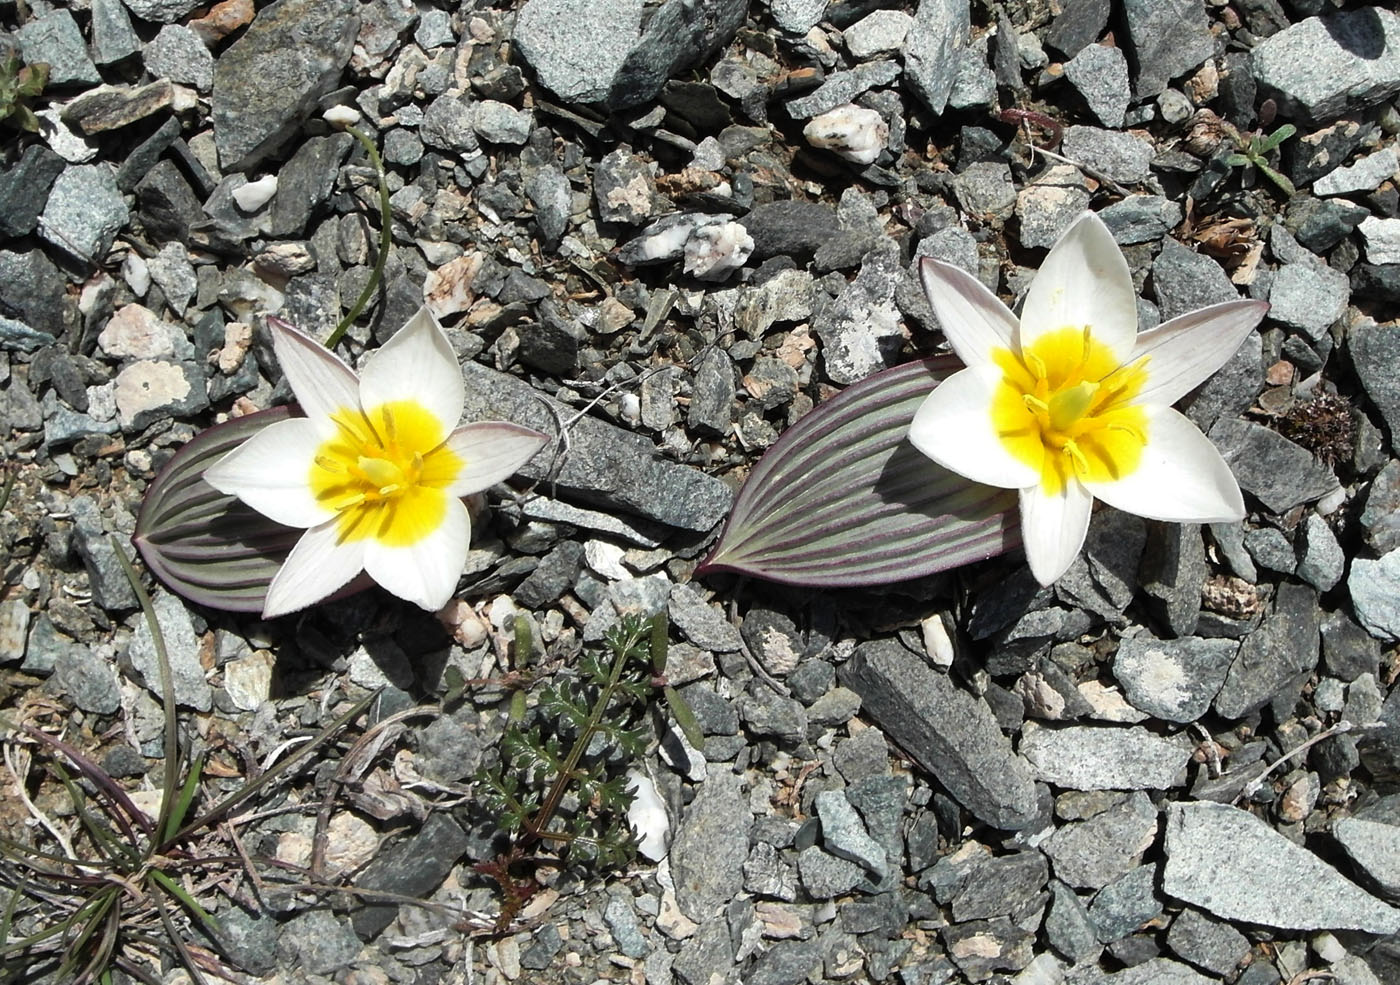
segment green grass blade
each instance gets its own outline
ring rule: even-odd
[[[217,921],[190,895],[174,880],[161,870],[152,868],[149,873],[152,879],[196,917],[210,930],[215,933],[221,933],[221,928]]]
[[[164,928],[171,944],[177,953],[185,970],[196,985],[208,985],[207,979],[203,976],[176,927],[162,899],[157,895],[154,900]],[[194,911],[217,930],[217,924],[191,899],[167,879],[161,883],[179,894],[177,898],[187,901]],[[152,876],[165,876],[157,870],[152,870]]]
[[[162,840],[168,842],[183,823],[195,796],[201,776],[204,759],[201,754],[191,765],[179,795],[172,809],[166,818],[162,830]]]

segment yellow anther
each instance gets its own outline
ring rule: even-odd
[[[1065,453],[1072,461],[1076,470],[1081,475],[1086,475],[1089,471],[1089,463],[1087,458],[1077,446],[1076,442],[1072,440],[1066,440],[1063,449]]]
[[[1023,394],[1022,397],[1024,403],[1027,408],[1034,412],[1046,414],[1050,413],[1050,406],[1044,401],[1030,394]]]

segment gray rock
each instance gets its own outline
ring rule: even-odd
[[[786,103],[789,114],[795,119],[808,119],[822,114],[854,101],[856,97],[875,87],[891,83],[899,74],[899,67],[892,59],[862,63],[851,70],[833,73],[815,90],[809,94]]]
[[[1129,245],[1146,242],[1156,242],[1180,224],[1183,214],[1181,204],[1159,195],[1132,195],[1101,210],[1098,214],[1113,234],[1115,241],[1122,245]]]
[[[191,416],[208,407],[209,399],[203,366],[190,362],[174,362],[157,359],[142,359],[127,364],[118,374],[115,381],[115,394],[119,421],[123,430],[129,433],[139,432],[154,422],[168,418]]]
[[[427,52],[435,48],[453,44],[456,40],[451,21],[451,15],[447,10],[437,9],[429,9],[421,12],[419,22],[414,31],[414,41]]]
[[[163,159],[143,174],[134,186],[139,216],[148,233],[155,237],[187,243],[191,240],[191,228],[198,229],[207,222],[207,214],[189,184],[172,161]],[[260,220],[246,219],[239,214],[238,221],[250,232],[260,224]],[[239,175],[237,181],[243,184],[243,176]]]
[[[1330,591],[1341,579],[1345,571],[1346,557],[1328,522],[1316,513],[1309,513],[1301,529],[1298,548],[1297,576],[1321,592]]]
[[[80,646],[67,646],[58,652],[52,666],[53,682],[64,692],[77,708],[90,713],[107,715],[115,712],[121,707],[121,690],[110,662],[91,648]]]
[[[867,255],[858,274],[832,303],[814,317],[813,326],[822,343],[827,376],[839,384],[853,383],[896,362],[904,341],[903,327],[894,300],[895,291],[903,275],[899,255],[892,242],[887,242]]]
[[[831,790],[819,793],[815,801],[816,811],[821,821],[822,841],[824,847],[833,854],[858,864],[876,880],[883,879],[890,870],[884,848],[867,833],[865,826],[843,791]]]
[[[957,53],[957,70],[947,104],[948,108],[957,110],[986,109],[994,108],[996,104],[997,86],[996,77],[988,63],[989,37],[985,34]]]
[[[964,211],[980,217],[1008,217],[1017,203],[1017,195],[1008,165],[1002,162],[982,161],[970,165],[954,177],[953,188],[959,204]]]
[[[828,0],[773,0],[770,5],[770,11],[775,22],[785,32],[796,37],[803,36],[820,22],[828,5]]]
[[[482,763],[482,741],[477,734],[474,712],[468,711],[437,718],[418,732],[418,754],[414,763],[416,769],[429,779],[448,784],[466,781]]]
[[[1044,921],[1044,927],[1049,943],[1055,950],[1075,964],[1094,962],[1103,949],[1098,940],[1097,930],[1088,916],[1087,908],[1075,892],[1060,882],[1051,882],[1052,897],[1049,909]]]
[[[1351,360],[1366,395],[1380,413],[1391,435],[1400,435],[1400,323],[1392,322],[1378,324],[1370,318],[1363,318],[1350,325],[1347,336],[1347,345]]]
[[[1374,638],[1390,641],[1400,640],[1400,547],[1375,560],[1360,558],[1353,560],[1347,583],[1356,617],[1361,626]]]
[[[1122,939],[1162,913],[1163,903],[1155,894],[1156,865],[1142,865],[1136,867],[1098,892],[1088,906],[1088,916],[1097,929],[1100,942],[1107,944]]]
[[[199,658],[199,641],[195,633],[189,611],[180,599],[166,592],[157,590],[153,602],[170,666],[173,691],[178,704],[207,712],[212,706],[213,688],[207,683]],[[161,694],[161,676],[153,638],[145,619],[140,619],[133,634],[127,655],[135,669],[144,679],[147,689],[159,698]]]
[[[1217,980],[1205,977],[1188,966],[1164,957],[1156,957],[1112,974],[1098,974],[1092,978],[1092,985],[1216,985]]]
[[[165,244],[155,256],[148,259],[147,264],[152,281],[160,288],[170,310],[178,316],[182,315],[198,289],[197,276],[188,258],[188,252],[185,246],[178,242]]]
[[[1174,953],[1197,967],[1221,976],[1232,974],[1251,951],[1250,940],[1226,923],[1213,919],[1201,911],[1187,907],[1173,921],[1166,938],[1167,945]]]
[[[1360,521],[1366,543],[1376,554],[1384,554],[1400,545],[1400,460],[1392,460],[1373,478],[1367,491]]]
[[[738,651],[741,643],[739,632],[723,614],[719,607],[703,598],[696,589],[687,584],[679,584],[672,587],[669,602],[669,616],[684,637],[696,645],[706,649],[722,652]]]
[[[125,5],[119,0],[91,0],[91,53],[94,61],[99,65],[109,65],[122,60],[140,50],[141,42],[133,27]]]
[[[1173,803],[1168,809],[1162,886],[1167,895],[1226,919],[1296,930],[1355,929],[1384,935],[1400,931],[1400,912],[1365,892],[1306,849],[1294,844],[1248,812],[1222,803]]]
[[[1375,190],[1384,182],[1394,177],[1400,169],[1400,156],[1393,147],[1387,147],[1359,159],[1351,166],[1338,168],[1317,179],[1312,186],[1314,195],[1342,195]]]
[[[1038,814],[1036,793],[1028,764],[1013,753],[985,701],[964,692],[894,641],[864,643],[841,669],[841,682],[861,696],[866,714],[974,815],[995,827],[1015,830],[1030,824]]]
[[[105,529],[104,516],[98,505],[88,496],[79,496],[70,501],[69,507],[74,516],[72,546],[81,559],[88,574],[89,587],[97,604],[107,611],[124,611],[137,607],[138,599],[125,575],[125,571],[115,552],[120,549],[127,552],[128,560],[133,557],[131,548],[123,544],[125,538],[120,534],[115,535],[118,546],[113,546],[113,533]]]
[[[1127,59],[1119,48],[1090,43],[1064,65],[1064,75],[1084,99],[1096,119],[1106,128],[1122,127],[1130,96]]]
[[[48,333],[37,331],[17,320],[0,316],[0,350],[30,353],[51,345],[58,340]]]
[[[1067,824],[1057,829],[1041,846],[1053,864],[1055,877],[1070,887],[1099,890],[1138,866],[1143,854],[1155,840],[1158,826],[1156,810],[1143,791],[1136,791],[1125,796],[1117,803],[1085,820]]]
[[[1085,47],[1098,39],[1106,27],[1111,7],[1111,0],[1066,0],[1061,5],[1061,10],[1045,33],[1045,44],[1067,58],[1073,58]]]
[[[1016,195],[1016,212],[1020,222],[1020,242],[1023,247],[1049,249],[1068,227],[1088,206],[1091,197],[1084,176],[1072,165],[1055,164],[1039,174]],[[919,255],[924,255],[922,242]]]
[[[208,48],[197,34],[188,27],[173,24],[163,27],[154,39],[145,46],[142,59],[148,71],[157,78],[163,78],[178,83],[193,85],[199,92],[208,93],[213,85],[214,59]]]
[[[391,164],[410,165],[417,163],[422,157],[425,146],[414,132],[402,127],[396,127],[385,134],[382,154],[385,161]]]
[[[638,924],[635,909],[630,898],[621,893],[610,893],[603,914],[604,921],[622,953],[634,959],[644,958],[650,952],[650,947]]]
[[[687,417],[687,425],[695,432],[725,435],[730,433],[737,392],[734,367],[729,355],[722,349],[717,347],[708,351],[698,362]]]
[[[432,813],[418,831],[380,851],[356,877],[356,885],[364,889],[417,898],[428,898],[434,893],[468,849],[470,840],[459,824],[446,813]],[[355,931],[362,939],[370,939],[378,935],[396,916],[399,908],[395,903],[367,902],[364,906],[356,909],[351,919]]]
[[[587,502],[614,507],[683,529],[708,530],[728,513],[733,494],[725,483],[696,469],[671,463],[656,456],[652,441],[586,416],[575,423],[571,433],[571,450],[557,476],[558,488]],[[509,420],[550,433],[556,431],[555,415],[546,407],[536,389],[518,378],[469,361],[462,366],[466,381],[466,420]],[[519,471],[527,479],[540,479],[549,473],[550,455],[543,454]],[[555,412],[565,417],[572,416],[568,408],[558,404]]]
[[[471,102],[455,89],[437,96],[426,108],[419,126],[419,136],[425,145],[439,149],[470,153],[478,150],[479,144],[472,125],[474,115]]]
[[[1195,632],[1201,609],[1200,587],[1207,577],[1204,542],[1198,524],[1150,523],[1138,574],[1140,585],[1154,614],[1175,636],[1189,636]]]
[[[1286,581],[1279,586],[1272,613],[1242,643],[1215,701],[1215,711],[1226,718],[1236,719],[1245,717],[1294,687],[1299,687],[1317,664],[1320,641],[1320,617],[1315,593],[1310,587]]]
[[[865,60],[878,55],[897,51],[901,48],[914,19],[904,11],[890,10],[875,10],[843,31],[843,40],[848,51],[857,59]],[[824,8],[827,0],[820,0]]]
[[[108,164],[70,166],[55,180],[40,220],[40,235],[62,251],[89,261],[103,260],[116,234],[129,220],[129,211],[116,184],[114,172]]]
[[[673,977],[683,985],[709,985],[715,969],[733,967],[737,944],[731,938],[729,923],[722,912],[704,921],[694,935],[684,943],[672,966]],[[648,966],[649,975],[652,969]]]
[[[1113,673],[1133,706],[1155,718],[1182,723],[1193,722],[1206,713],[1224,681],[1239,645],[1233,640],[1186,637],[1174,640],[1159,640],[1144,634],[1121,643],[1113,664]]]
[[[267,217],[267,229],[270,236],[291,238],[303,235],[313,214],[325,201],[334,185],[341,166],[355,141],[349,134],[335,133],[325,136],[313,137],[301,144],[294,155],[279,170],[277,188]]]
[[[1208,256],[1196,252],[1172,239],[1167,239],[1152,268],[1152,277],[1155,296],[1164,321],[1200,308],[1225,301],[1238,299],[1238,292],[1220,265]]]
[[[1073,726],[1059,729],[1040,728],[1023,736],[1020,751],[1039,779],[1057,786],[1078,790],[1131,789],[1141,788],[1168,789],[1175,785],[1191,753],[1189,745],[1153,734],[1145,729],[1095,726]]]
[[[1325,18],[1309,17],[1264,40],[1252,52],[1252,66],[1262,97],[1274,98],[1283,115],[1314,123],[1328,122],[1348,112],[1375,104],[1400,91],[1400,16],[1377,5],[1334,14]]]
[[[717,769],[712,765],[708,778],[699,785],[694,798],[685,810],[670,850],[670,856],[678,906],[688,918],[698,921],[703,919],[719,904],[729,901],[743,886],[742,866],[748,855],[749,810],[741,778],[726,768]]]
[[[1296,559],[1293,547],[1287,536],[1276,528],[1270,527],[1259,527],[1244,531],[1244,546],[1259,568],[1284,574],[1292,574],[1296,568]]]
[[[651,12],[634,47],[613,79],[606,103],[610,109],[621,110],[646,103],[655,97],[666,83],[698,63],[705,62],[731,41],[744,22],[748,12],[748,0],[667,0]]]
[[[742,222],[754,242],[753,259],[760,262],[773,256],[791,256],[799,260],[810,257],[831,238],[840,234],[840,229],[834,209],[825,204],[798,200],[783,200],[757,206],[743,218]]]
[[[1066,156],[1120,183],[1131,184],[1143,181],[1149,176],[1154,150],[1149,142],[1125,132],[1112,131],[1088,126],[1070,126],[1064,132],[1064,152]]]
[[[294,917],[282,926],[278,938],[278,949],[286,957],[295,956],[294,963],[305,972],[315,975],[327,975],[349,965],[360,952],[362,945],[349,923],[327,909],[314,909]]]
[[[1272,512],[1280,515],[1297,506],[1318,499],[1334,490],[1338,483],[1332,471],[1306,450],[1274,431],[1262,425],[1236,418],[1219,420],[1209,433],[1230,467],[1241,488],[1255,497]]]
[[[533,121],[531,114],[494,100],[483,100],[473,105],[473,126],[480,138],[492,143],[517,146],[525,144],[529,137]]]
[[[657,196],[650,170],[645,161],[626,148],[616,148],[599,161],[593,175],[593,190],[600,218],[607,222],[621,222],[635,225],[650,221],[657,208]]]
[[[941,932],[946,950],[966,977],[973,981],[985,981],[999,971],[1016,972],[1029,965],[1034,955],[1035,935],[1019,927],[1006,918],[994,918],[989,920],[967,922],[946,927]]]
[[[1357,226],[1362,236],[1364,257],[1372,264],[1390,266],[1400,263],[1400,219],[1382,218],[1374,215],[1362,220]]]
[[[1044,856],[1035,851],[1021,851],[1006,855],[980,858],[960,882],[950,901],[953,919],[958,922],[1004,916],[1017,919],[1039,901],[1049,879],[1049,870]]]
[[[201,5],[199,0],[124,0],[126,6],[136,16],[147,21],[166,24],[180,20]]]
[[[551,166],[539,169],[526,178],[525,191],[534,209],[534,220],[543,245],[550,249],[558,244],[568,227],[572,205],[572,190],[567,178],[559,168]]]
[[[1352,817],[1337,821],[1332,827],[1331,834],[1364,876],[1367,884],[1386,900],[1393,902],[1400,898],[1400,828],[1392,824]]]
[[[1317,341],[1346,311],[1351,289],[1349,280],[1345,273],[1318,262],[1286,263],[1276,271],[1269,292],[1269,318],[1305,334],[1310,339]]]
[[[1170,81],[1185,74],[1215,54],[1215,36],[1211,33],[1204,0],[1123,0],[1123,18],[1128,28],[1128,43],[1132,46],[1137,75],[1133,87],[1133,98],[1148,99],[1165,89]]]
[[[797,860],[798,872],[804,889],[811,898],[822,900],[844,895],[863,885],[869,885],[866,870],[856,863],[831,853],[820,847],[814,845],[800,851]]]
[[[765,684],[755,683],[740,703],[740,713],[748,732],[756,736],[776,739],[788,746],[796,745],[805,739],[808,726],[808,718],[805,708],[796,700],[777,693]]]
[[[65,168],[63,159],[41,144],[32,144],[25,149],[18,162],[0,174],[0,237],[23,237],[34,230],[40,215],[44,210],[53,184]]]
[[[1289,204],[1285,218],[1285,225],[1303,247],[1317,254],[1326,252],[1346,238],[1370,213],[1366,208],[1344,199],[1320,199],[1309,196],[1297,196]]]
[[[825,944],[823,939],[815,937],[807,940],[778,941],[762,953],[745,979],[746,985],[801,985],[809,980],[809,976],[819,975],[824,956]]]
[[[66,9],[59,8],[32,19],[21,25],[16,33],[24,64],[45,63],[49,65],[49,85],[59,86],[71,83],[100,83],[102,80],[90,58],[82,35],[71,13]]]
[[[350,56],[359,28],[357,5],[349,0],[277,0],[259,12],[244,34],[220,55],[215,64],[211,115],[220,164],[225,172],[247,171],[292,136],[316,109],[320,99],[334,88]]]
[[[954,84],[959,63],[958,52],[967,46],[970,40],[970,0],[920,0],[903,48],[906,84],[933,113],[942,115]]]

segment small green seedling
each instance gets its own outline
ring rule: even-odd
[[[45,62],[22,66],[18,55],[11,53],[0,61],[0,120],[26,132],[39,132],[39,121],[27,103],[40,95],[48,82],[50,67]]]
[[[1224,162],[1233,167],[1244,167],[1253,166],[1278,187],[1290,196],[1297,192],[1292,182],[1269,163],[1268,156],[1298,131],[1292,123],[1286,123],[1267,136],[1260,132],[1244,134],[1232,126],[1227,126],[1226,133],[1237,148],[1237,152],[1227,156]]]

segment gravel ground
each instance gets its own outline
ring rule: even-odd
[[[359,143],[321,120],[329,106],[353,106],[384,157],[394,219],[382,282],[339,350],[356,363],[427,302],[444,323],[469,380],[468,416],[573,422],[564,470],[491,491],[455,602],[436,619],[375,589],[274,622],[187,605],[149,580],[172,661],[185,743],[208,754],[204,800],[230,788],[380,687],[371,709],[236,822],[248,853],[305,865],[324,817],[318,881],[442,904],[258,885],[238,866],[193,888],[224,927],[219,949],[239,980],[271,982],[941,983],[1400,982],[1400,460],[1400,17],[1382,5],[1305,0],[921,0],[911,7],[861,0],[529,0],[516,4],[381,1],[34,0],[0,6],[0,45],[51,67],[38,136],[7,129],[0,178],[0,413],[12,493],[0,519],[0,721],[61,735],[138,794],[162,783],[163,731],[153,645],[108,534],[127,541],[148,483],[182,444],[213,423],[290,400],[262,323],[273,313],[325,338],[368,283],[380,249],[376,174]],[[1129,258],[1143,327],[1235,296],[1268,300],[1271,313],[1225,368],[1179,406],[1223,451],[1247,497],[1246,521],[1193,528],[1100,511],[1082,557],[1053,588],[1040,588],[1015,554],[881,590],[811,591],[722,576],[691,580],[747,472],[784,429],[846,385],[939,349],[943,338],[913,271],[921,255],[959,264],[1011,302],[1060,233],[1085,207],[1100,212]],[[650,742],[629,764],[652,777],[671,824],[666,857],[616,868],[544,865],[520,923],[492,935],[502,898],[478,870],[502,845],[474,775],[500,760],[512,619],[529,620],[545,677],[564,672],[638,601],[671,616],[670,678],[707,738],[700,753],[660,714],[642,718]],[[0,834],[34,844],[75,821],[33,738],[7,731]],[[1286,123],[1298,129],[1257,162],[1231,160]]]

